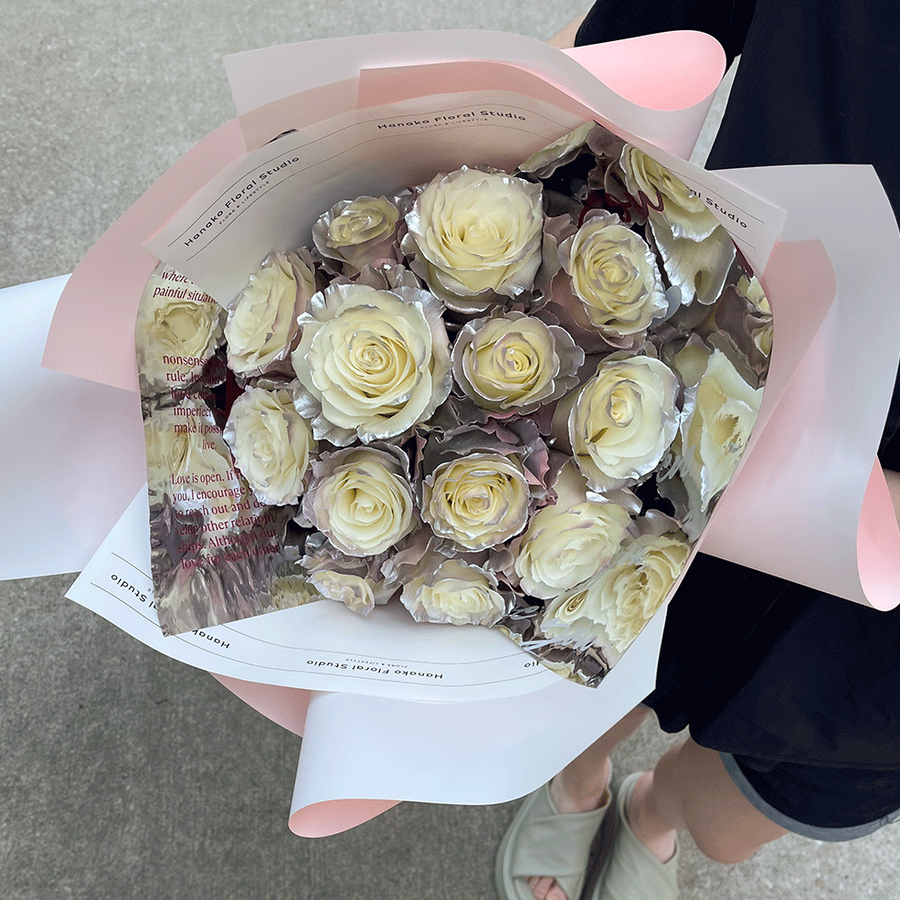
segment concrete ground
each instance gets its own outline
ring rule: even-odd
[[[317,841],[293,837],[286,824],[300,741],[237,700],[208,676],[153,652],[63,597],[73,575],[0,584],[0,900],[167,898],[171,900],[358,900],[493,899],[492,854],[517,804],[460,808],[406,803],[348,833]],[[106,227],[193,143],[233,114],[219,59],[225,53],[313,37],[464,27],[513,31],[544,39],[585,8],[585,0],[552,0],[531,4],[460,0],[437,11],[414,4],[341,0],[308,2],[207,0],[105,0],[0,0],[0,287],[69,272]],[[684,900],[745,900],[774,897],[863,899],[894,896],[900,883],[900,832],[895,827],[850,844],[829,845],[789,835],[734,868],[712,864],[686,840],[680,876]],[[616,755],[618,771],[648,767],[674,739],[647,725]]]

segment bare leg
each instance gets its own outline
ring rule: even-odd
[[[585,16],[582,15],[567,25],[546,42],[558,49],[567,49],[573,47],[576,34]]]
[[[650,712],[648,708],[639,706],[629,713],[560,772],[550,783],[550,796],[557,810],[562,813],[584,812],[599,808],[605,800],[610,770],[609,756],[615,747],[633,733]],[[577,900],[577,898],[568,898],[552,878],[533,877],[528,880],[529,886],[537,900]]]
[[[735,863],[744,860],[760,847],[784,835],[786,830],[769,820],[746,800],[729,776],[717,752],[701,747],[689,738],[685,743],[671,749],[662,757],[652,773],[646,773],[635,786],[627,812],[628,819],[636,836],[664,863],[674,854],[676,830],[687,829],[702,852],[716,862]]]

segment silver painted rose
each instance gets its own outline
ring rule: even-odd
[[[339,445],[397,437],[431,416],[448,394],[451,385],[449,345],[438,302],[427,291],[402,287],[392,291],[378,290],[359,284],[336,284],[312,299],[309,311],[300,317],[302,337],[290,360],[306,394],[298,399],[298,410],[312,418],[315,436]]]
[[[486,171],[464,167],[447,175],[437,175],[417,196],[412,210],[406,217],[408,231],[401,248],[411,259],[412,268],[423,277],[431,290],[452,309],[470,313],[482,312],[497,302],[498,294],[509,299],[530,289],[541,260],[543,217],[540,186],[501,172]]]
[[[255,375],[268,371],[287,358],[298,335],[297,317],[306,307],[315,290],[315,279],[309,254],[305,252],[301,255],[292,253],[273,253],[265,260],[259,270],[251,276],[247,285],[229,307],[225,333],[228,349],[228,366],[239,375]]]
[[[454,344],[452,354],[453,374],[457,385],[479,407],[499,413],[513,413],[525,415],[558,398],[578,382],[577,373],[584,361],[584,353],[565,330],[519,312],[510,312],[505,315],[471,321],[462,328]]]

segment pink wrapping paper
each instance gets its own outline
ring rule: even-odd
[[[900,356],[897,307],[882,300],[895,294],[893,271],[884,261],[896,258],[891,246],[900,239],[894,214],[871,166],[815,166],[828,190],[817,190],[797,179],[804,167],[729,170],[723,176],[755,192],[784,199],[789,210],[782,236],[786,243],[773,254],[761,280],[773,300],[777,326],[769,384],[783,386],[784,394],[767,390],[761,413],[770,420],[754,433],[752,451],[746,454],[739,474],[717,507],[702,550],[884,611],[900,604],[900,533],[876,454]],[[849,226],[835,213],[833,197],[867,197],[861,209],[869,231]],[[807,349],[794,345],[800,333],[799,323],[783,317],[793,311],[815,310],[820,322]],[[796,355],[798,366],[789,382],[783,383],[778,369],[790,355]],[[808,222],[818,222],[818,241],[797,242],[810,234]],[[792,202],[802,197],[806,215],[791,214]]]
[[[237,120],[232,120],[210,134],[174,165],[131,207],[111,227],[89,251],[70,278],[56,308],[42,361],[44,367],[136,393],[138,386],[134,349],[134,323],[138,302],[148,277],[158,262],[143,247],[144,240],[177,210],[179,203],[174,198],[190,196],[211,172],[215,172],[246,151]]]

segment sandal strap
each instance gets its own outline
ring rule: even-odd
[[[628,822],[625,810],[632,791],[641,773],[636,773],[617,782],[613,787],[615,809],[610,820],[616,831],[608,860],[591,900],[678,900],[677,870],[680,848],[676,847],[675,855],[667,863],[661,863],[638,839]]]
[[[544,785],[525,802],[530,806],[527,810],[523,807],[521,824],[516,837],[516,855],[510,862],[510,874],[517,879],[535,876],[553,877],[569,898],[575,899],[582,886],[591,845],[609,805],[585,813],[561,814],[557,812],[549,795],[548,785]]]

